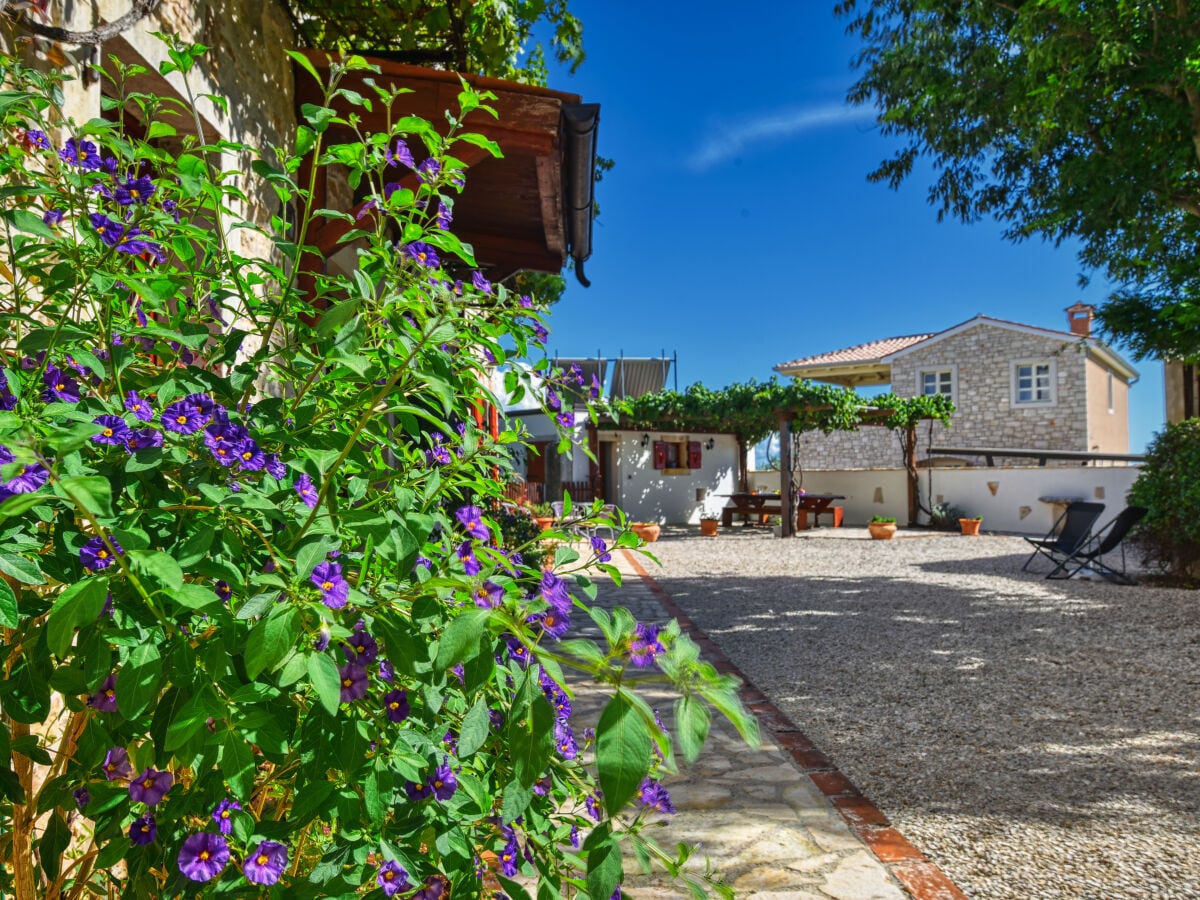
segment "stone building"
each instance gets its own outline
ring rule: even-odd
[[[948,394],[956,407],[948,430],[938,422],[922,425],[918,432],[918,460],[928,463],[929,447],[949,444],[961,448],[1076,451],[1119,454],[1129,453],[1128,389],[1139,375],[1121,356],[1091,335],[1092,307],[1078,303],[1067,310],[1069,330],[1057,331],[980,315],[939,332],[889,338],[776,365],[775,370],[786,376],[858,388],[890,385],[896,395]],[[800,464],[810,469],[895,468],[904,465],[898,436],[884,428],[865,428],[858,432],[806,433],[801,437]]]

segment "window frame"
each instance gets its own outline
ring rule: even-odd
[[[1057,405],[1057,368],[1055,359],[1019,359],[1012,362],[1010,372],[1010,402],[1013,407],[1027,408],[1050,407]],[[1034,398],[1029,400],[1021,400],[1020,395],[1020,370],[1024,367],[1030,367],[1032,371]],[[1041,399],[1036,397],[1037,385],[1037,371],[1038,367],[1045,367],[1047,371],[1047,398]]]
[[[933,396],[924,393],[924,380],[926,375],[931,375],[939,376],[945,373],[950,376],[950,391],[944,395],[949,397],[952,403],[957,404],[958,372],[958,365],[938,365],[919,368],[916,375],[916,396]]]

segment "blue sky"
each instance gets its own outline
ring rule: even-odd
[[[573,281],[552,315],[549,351],[564,356],[677,354],[679,389],[699,380],[710,387],[770,376],[776,363],[889,336],[938,331],[981,313],[1041,327],[1066,330],[1066,306],[1103,302],[1107,287],[1101,278],[1080,289],[1074,249],[1037,242],[1004,242],[995,223],[938,222],[926,199],[927,169],[895,191],[866,181],[866,175],[896,145],[876,130],[871,111],[844,105],[857,46],[832,13],[832,0],[759,4],[749,10],[707,0],[683,4],[572,0],[571,9],[583,22],[587,58],[575,75],[552,69],[550,86],[601,104],[599,153],[617,163],[596,189],[601,215],[595,226],[592,258],[585,265],[590,289]],[[1164,420],[1161,364],[1128,356],[1142,375],[1131,394],[1131,452],[1140,452]]]

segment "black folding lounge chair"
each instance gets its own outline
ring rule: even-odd
[[[1061,562],[1047,577],[1058,579],[1070,578],[1085,569],[1096,573],[1111,583],[1128,585],[1136,583],[1126,572],[1124,541],[1130,530],[1148,513],[1146,508],[1130,505],[1088,539],[1080,549]],[[1120,548],[1120,568],[1105,562],[1103,557]]]
[[[1055,573],[1069,559],[1087,543],[1093,526],[1105,508],[1104,504],[1078,501],[1070,503],[1049,534],[1042,539],[1025,538],[1034,548],[1033,552],[1022,567],[1022,571],[1027,571],[1030,564],[1040,555],[1047,557],[1055,566]]]

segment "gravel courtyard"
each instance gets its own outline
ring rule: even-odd
[[[784,541],[756,529],[734,528],[704,539],[693,529],[669,529],[651,549],[664,565],[643,561],[648,571],[748,677],[816,743],[908,837],[972,898],[1196,898],[1200,889],[1200,593],[1140,586],[1120,587],[1097,580],[1052,581],[1020,571],[1028,549],[1022,538],[911,533],[889,542],[867,540],[865,528],[823,529]]]

